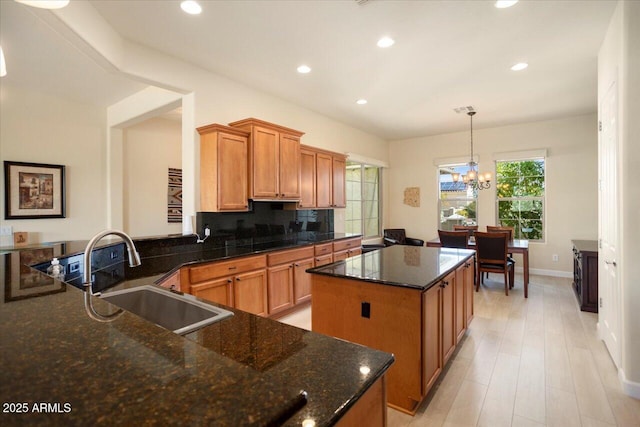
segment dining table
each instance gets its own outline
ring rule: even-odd
[[[508,241],[508,253],[520,254],[522,256],[523,264],[524,297],[528,299],[529,271],[529,241],[525,239],[513,239]],[[439,237],[426,241],[426,247],[442,247]],[[469,250],[475,248],[475,241],[472,236],[469,240],[468,245]]]

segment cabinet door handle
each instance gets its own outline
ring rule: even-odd
[[[240,277],[236,277],[236,281],[240,281]]]
[[[292,264],[288,266],[290,267],[288,268],[293,268],[293,264]]]
[[[442,288],[445,288],[446,285],[443,283],[442,282],[439,286]]]
[[[232,283],[232,279],[228,279],[227,282],[228,283]]]
[[[296,263],[295,265],[296,267],[300,267],[300,264]]]
[[[615,267],[616,265],[617,267],[617,264],[615,260],[611,261],[605,260],[605,264],[612,265]]]
[[[237,269],[237,266],[233,266],[228,268],[230,269],[228,270],[233,270]]]

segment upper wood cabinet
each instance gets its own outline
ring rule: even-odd
[[[346,207],[346,158],[341,155],[334,154],[332,157],[332,207],[342,208]]]
[[[232,127],[244,130],[249,132],[249,182],[248,186],[249,198],[256,200],[300,200],[300,169],[301,165],[300,138],[304,133],[278,125],[252,118],[242,120],[228,124]]]
[[[305,200],[302,197],[298,207],[303,209],[310,208],[323,208],[346,207],[346,184],[345,180],[346,172],[346,157],[341,154],[318,149],[303,145],[302,150],[304,154],[301,161],[301,186],[303,190],[311,188],[315,189],[315,201],[311,203],[312,192],[305,193]]]
[[[248,211],[248,174],[247,170],[248,154],[248,144],[249,132],[239,129],[217,124],[213,124],[196,129],[200,135],[200,209],[207,212],[226,211]]]
[[[301,146],[301,193],[298,208],[316,208],[316,151]]]

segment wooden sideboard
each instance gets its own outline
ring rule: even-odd
[[[573,287],[582,311],[598,312],[598,248],[597,241],[587,240],[572,240],[573,248],[574,267],[573,276]]]

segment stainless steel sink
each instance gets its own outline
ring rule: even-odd
[[[178,294],[150,285],[146,285],[128,289],[120,290],[101,294],[100,298],[104,300],[154,323],[172,331],[177,334],[185,334],[234,315],[230,311],[199,301],[192,295]]]

